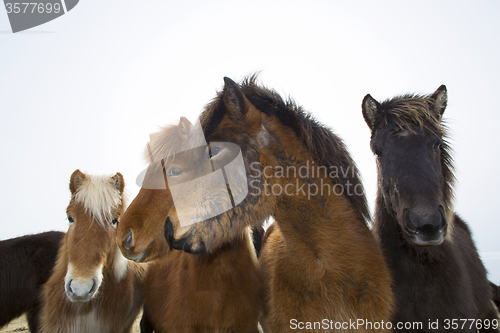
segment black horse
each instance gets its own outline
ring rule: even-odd
[[[53,231],[33,235],[29,235],[2,241],[0,241],[0,328],[4,326],[14,319],[26,312],[29,326],[30,332],[38,332],[38,316],[40,309],[40,305],[39,294],[42,286],[49,278],[56,261],[60,241],[61,241],[65,233]]]
[[[454,177],[450,149],[446,139],[446,128],[441,120],[447,104],[447,88],[443,85],[431,95],[404,95],[379,103],[368,94],[364,99],[362,105],[363,116],[371,131],[371,149],[377,157],[378,187],[373,229],[380,241],[393,275],[393,288],[397,302],[394,323],[394,331],[445,332],[472,332],[481,331],[498,332],[498,314],[492,302],[492,289],[487,278],[486,271],[479,257],[466,223],[455,214],[452,206]]]

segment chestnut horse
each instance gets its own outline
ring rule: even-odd
[[[124,183],[122,175],[118,173],[111,177],[86,175],[77,170],[72,174],[70,182],[71,198],[67,211],[69,228],[62,242],[53,274],[43,288],[43,303],[40,322],[42,332],[51,333],[85,332],[120,333],[130,332],[133,323],[138,314],[143,303],[143,290],[144,268],[129,262],[123,257],[116,244],[116,228],[124,207],[123,199]]]
[[[167,243],[164,234],[164,226],[168,211],[173,204],[173,199],[168,183],[164,178],[164,170],[172,168],[168,151],[179,150],[188,139],[193,126],[186,118],[182,117],[178,125],[169,126],[152,135],[145,155],[150,163],[141,189],[122,217],[117,233],[117,242],[126,257],[137,262],[146,262],[151,261],[146,278],[146,293],[143,318],[141,325],[141,332],[235,332],[256,332],[260,307],[260,278],[257,258],[249,229],[237,238],[223,244],[211,253],[193,255],[177,250],[172,250]],[[175,166],[187,170],[189,162],[177,156],[175,160]],[[155,184],[155,177],[160,181]]]
[[[178,195],[176,204],[168,211],[165,229],[169,242],[174,248],[193,253],[212,253],[223,244],[238,239],[248,226],[260,227],[268,217],[273,216],[276,222],[265,239],[260,258],[264,287],[264,312],[261,323],[265,332],[287,332],[294,329],[309,331],[377,332],[390,331],[386,324],[391,318],[393,299],[390,274],[379,246],[367,225],[369,214],[363,189],[356,166],[342,141],[326,127],[321,125],[291,101],[285,102],[277,93],[256,84],[254,76],[239,85],[227,78],[222,92],[207,106],[200,119],[209,146],[212,165],[223,164],[236,157],[234,146],[240,147],[243,166],[242,172],[234,172],[224,166],[223,175],[229,185],[231,203],[243,200],[232,208],[218,215],[193,223],[200,216],[205,216],[211,205],[197,203],[201,199],[196,195],[201,185],[197,181],[186,184],[184,192]],[[179,217],[179,206],[177,201],[181,203],[183,221]],[[183,170],[171,170],[181,175]],[[185,207],[193,209],[187,215]]]
[[[56,261],[59,245],[64,235],[63,232],[51,231],[38,234],[24,236],[6,240],[0,242],[0,328],[4,326],[12,320],[20,316],[26,312],[28,324],[30,331],[34,333],[39,331],[40,294],[43,284],[49,279]]]
[[[375,211],[374,230],[380,241],[393,274],[396,303],[395,321],[399,323],[422,323],[421,332],[455,332],[498,331],[498,314],[492,302],[492,289],[486,275],[486,271],[478,255],[468,225],[453,212],[453,187],[454,179],[451,152],[446,137],[446,128],[443,123],[442,116],[447,105],[447,91],[444,85],[431,95],[404,95],[379,103],[368,94],[364,99],[362,105],[363,116],[371,131],[371,149],[377,157],[378,177],[378,191]],[[396,331],[407,331],[408,327],[396,327]]]

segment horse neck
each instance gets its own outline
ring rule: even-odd
[[[110,253],[109,253],[105,264],[103,268],[103,274],[105,278],[109,276],[112,281],[118,283],[125,278],[130,268],[128,260],[122,255],[120,250],[115,243],[113,244]]]
[[[318,174],[318,164],[314,163],[309,153],[303,150],[294,156],[288,156],[284,159],[276,158],[275,163],[279,164],[280,160],[295,161],[293,166],[297,170],[302,167],[309,165],[311,169],[308,175],[288,175],[289,177],[271,179],[270,184],[271,188],[278,185],[283,189],[288,185],[290,195],[283,193],[277,197],[277,202],[275,210],[272,214],[277,222],[284,236],[304,244],[316,255],[320,248],[326,252],[339,251],[337,242],[332,242],[332,238],[363,233],[363,229],[368,230],[364,220],[345,195],[335,195],[333,189],[336,184],[334,180],[329,177],[329,171],[325,174],[324,169]],[[314,183],[318,188],[318,193],[314,193]],[[293,151],[298,149],[294,147],[286,151]],[[314,178],[311,170],[314,169]]]
[[[256,264],[258,263],[255,251],[250,234],[247,229],[242,236],[224,244],[212,253],[193,255],[188,256],[200,266],[207,265],[213,266],[216,261],[220,264],[225,264],[228,262],[233,262],[238,265],[241,264],[246,265],[248,260],[243,259],[241,258],[247,257]]]

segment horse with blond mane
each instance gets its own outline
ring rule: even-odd
[[[123,333],[130,332],[133,323],[138,314],[143,303],[144,268],[125,259],[116,245],[116,229],[124,209],[123,194],[125,184],[122,175],[118,173],[111,177],[86,175],[77,169],[71,176],[70,185],[71,199],[67,209],[69,228],[60,246],[57,262],[52,275],[44,286],[42,295],[41,332],[48,333],[80,333],[84,332],[95,333]]]

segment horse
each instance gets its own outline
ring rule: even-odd
[[[138,314],[143,303],[145,269],[123,257],[116,244],[116,229],[125,206],[123,194],[125,184],[122,174],[117,173],[113,176],[97,176],[87,175],[76,169],[71,176],[70,183],[71,199],[67,209],[67,217],[70,225],[59,247],[56,265],[53,272],[42,291],[41,332],[50,333],[77,332],[104,332],[123,333],[130,332],[133,323]]]
[[[391,319],[393,304],[390,273],[378,243],[368,227],[369,212],[358,170],[341,139],[291,100],[285,102],[278,93],[257,84],[255,75],[238,84],[228,78],[224,78],[224,88],[207,106],[199,118],[202,129],[208,144],[205,148],[215,169],[219,168],[228,189],[211,182],[208,187],[217,188],[221,201],[200,203],[207,185],[197,181],[185,182],[184,191],[177,195],[176,204],[169,209],[166,217],[165,232],[171,247],[190,253],[212,253],[223,244],[238,239],[248,226],[259,227],[272,215],[276,222],[264,240],[259,260],[262,272],[264,309],[260,321],[265,332],[287,332],[293,329],[309,331],[384,332],[391,330],[384,325]],[[175,176],[184,174],[182,168],[175,166],[165,171]],[[220,211],[221,207],[226,209],[216,215],[210,209]],[[235,167],[241,162],[243,167]]]
[[[146,150],[146,158],[150,164],[148,171],[138,194],[124,213],[117,231],[117,241],[124,256],[137,262],[151,262],[146,278],[146,292],[143,317],[141,321],[141,332],[232,332],[258,332],[258,319],[261,301],[260,274],[252,237],[258,247],[260,243],[259,232],[253,238],[250,228],[238,238],[225,243],[211,253],[194,255],[170,248],[165,237],[164,228],[167,212],[173,204],[173,199],[168,182],[164,181],[164,170],[171,167],[167,157],[169,150],[179,149],[192,130],[193,124],[182,116],[178,125],[167,126],[152,135]],[[178,155],[175,160],[176,165],[186,169],[188,161],[183,161]],[[158,176],[160,186],[155,186],[153,179]]]
[[[38,317],[40,309],[40,300],[39,298],[42,286],[49,278],[56,261],[59,245],[64,235],[64,232],[52,231],[37,234],[24,236],[6,240],[0,242],[0,328],[4,326],[14,319],[26,312],[28,325],[31,332],[39,332],[39,327]]]
[[[433,94],[427,95],[410,94],[398,96],[380,103],[367,94],[362,101],[362,114],[371,131],[370,148],[376,156],[378,175],[378,183],[373,230],[380,241],[394,278],[393,288],[396,299],[395,321],[399,326],[394,331],[407,331],[409,323],[421,323],[420,330],[424,332],[447,332],[452,329],[456,332],[498,331],[498,314],[492,304],[492,291],[486,276],[486,271],[479,257],[468,226],[453,210],[453,186],[455,181],[451,151],[447,137],[447,129],[442,119],[448,99],[446,86],[442,85]]]

